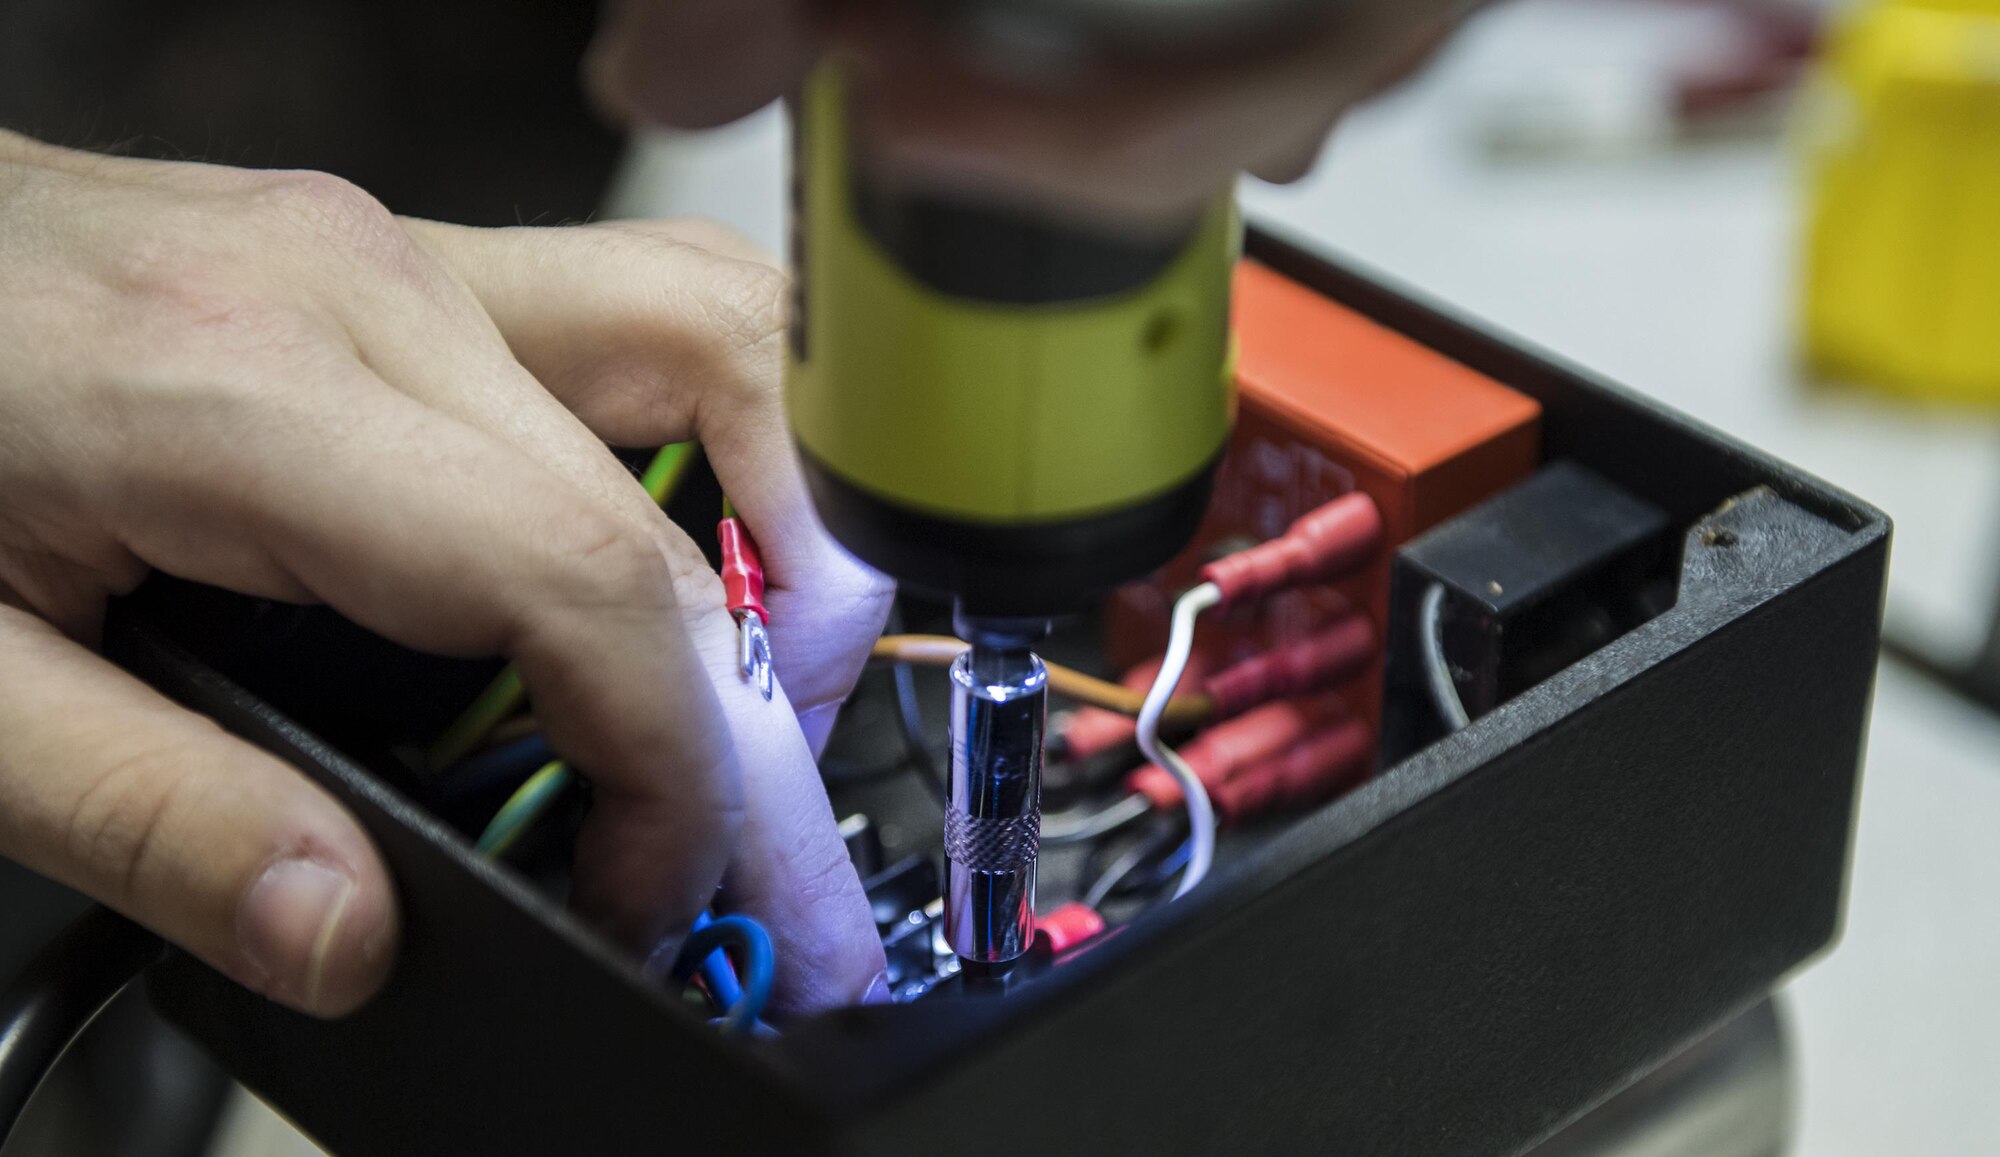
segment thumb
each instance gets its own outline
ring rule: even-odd
[[[0,853],[94,897],[185,948],[242,984],[304,1012],[333,1016],[354,1010],[381,985],[393,956],[399,923],[389,877],[363,831],[339,804],[288,766],[175,705],[30,615],[0,605]]]

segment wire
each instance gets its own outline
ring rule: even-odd
[[[909,663],[897,662],[891,667],[899,726],[910,768],[922,781],[928,793],[942,806],[948,804],[948,792],[929,746],[913,669]],[[892,605],[887,622],[894,638],[900,632],[903,622],[903,613],[900,605]]]
[[[470,755],[450,767],[434,788],[436,796],[443,802],[471,804],[503,792],[511,794],[535,771],[555,757],[551,747],[539,732],[532,732],[524,736],[491,746]]]
[[[548,762],[518,788],[489,822],[475,844],[477,852],[493,859],[503,855],[567,788],[574,777],[567,765],[558,760]]]
[[[1137,715],[1143,704],[1143,696],[1128,688],[1057,664],[1045,662],[1051,689],[1075,700],[1126,715]],[[970,645],[952,636],[909,634],[883,636],[874,646],[871,656],[874,660],[925,666],[947,667]],[[1212,713],[1212,704],[1206,695],[1175,695],[1164,711],[1163,722],[1176,726],[1193,725],[1206,719]]]
[[[514,713],[525,699],[525,690],[517,670],[511,662],[432,744],[426,753],[426,766],[435,773],[456,763],[479,745],[489,732]],[[693,442],[664,445],[655,454],[641,478],[641,484],[655,504],[664,506],[672,497],[693,460]]]
[[[1170,872],[1179,868],[1179,862],[1188,845],[1171,826],[1151,837],[1144,839],[1107,867],[1086,892],[1082,902],[1088,907],[1097,910],[1119,890],[1124,881],[1151,859],[1159,855],[1175,842],[1182,846],[1163,866]],[[1164,876],[1159,882],[1164,883]]]
[[[1468,725],[1469,717],[1460,697],[1443,649],[1442,630],[1442,609],[1447,590],[1442,583],[1433,582],[1425,591],[1419,607],[1419,651],[1429,692],[1437,712],[1449,731],[1456,731]]]
[[[0,994],[0,1147],[4,1144],[42,1080],[89,1023],[127,984],[164,955],[164,944],[158,937],[105,907],[93,906],[44,947]]]
[[[724,1030],[737,1033],[752,1031],[769,1000],[775,977],[775,951],[768,932],[755,920],[739,914],[730,914],[701,923],[684,943],[673,967],[672,976],[676,983],[685,984],[712,955],[726,947],[735,946],[742,955],[746,977],[741,998],[732,1004],[724,1019]]]
[[[491,730],[515,711],[525,698],[525,690],[516,668],[510,663],[447,728],[428,749],[425,761],[433,771],[441,770],[457,762],[476,747]]]
[[[641,477],[641,484],[656,505],[665,506],[672,497],[693,460],[693,442],[667,444],[658,450]]]
[[[1041,846],[1056,846],[1090,841],[1118,831],[1145,816],[1151,811],[1150,801],[1143,795],[1131,794],[1116,802],[1087,815],[1078,816],[1062,813],[1043,817],[1039,840]]]
[[[742,1000],[743,991],[734,967],[725,950],[718,948],[701,961],[698,970],[711,1000],[719,1012],[726,1012]],[[715,919],[709,911],[705,910],[696,917],[692,931],[699,931],[712,925]]]
[[[739,916],[716,918],[704,910],[696,919],[694,933],[682,947],[680,959],[699,961],[683,974],[676,963],[676,982],[683,983],[698,970],[713,1002],[726,1014],[725,1029],[744,1032],[755,1025],[769,999],[776,959],[768,934],[750,918]],[[526,781],[491,820],[477,842],[476,850],[491,859],[502,855],[541,816],[575,778],[563,762],[550,761]],[[748,990],[740,982],[724,947],[733,943],[745,952],[752,975]],[[718,941],[699,955],[691,955],[709,940],[696,940],[703,935]]]
[[[1177,900],[1202,882],[1211,867],[1216,836],[1216,818],[1203,782],[1179,754],[1159,739],[1158,731],[1172,691],[1182,677],[1191,656],[1196,618],[1204,611],[1221,603],[1222,591],[1213,583],[1203,583],[1183,593],[1174,605],[1168,644],[1160,670],[1138,713],[1136,739],[1142,754],[1173,776],[1183,791],[1190,828],[1188,865],[1175,892]]]

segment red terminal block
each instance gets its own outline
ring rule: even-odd
[[[1134,741],[1137,726],[1133,718],[1100,708],[1082,707],[1071,712],[1057,734],[1062,759],[1084,760]],[[1130,668],[1120,679],[1121,684],[1131,690],[1142,692],[1149,690],[1158,673],[1163,657],[1157,655]],[[1190,660],[1188,668],[1176,688],[1176,693],[1184,693],[1200,687],[1206,664],[1198,651]]]
[[[719,571],[725,588],[726,604],[732,615],[751,612],[768,625],[769,615],[763,601],[765,581],[759,553],[747,527],[740,518],[730,517],[719,521],[717,531],[721,560]]]
[[[1106,921],[1097,911],[1080,902],[1069,902],[1036,919],[1036,930],[1046,938],[1053,953],[1060,954],[1101,934],[1107,927]]]
[[[1361,720],[1350,720],[1315,734],[1280,754],[1247,769],[1211,790],[1211,801],[1223,823],[1233,825],[1275,809],[1305,807],[1332,797],[1367,773],[1373,754],[1373,737]]]
[[[1180,754],[1211,793],[1250,766],[1273,758],[1345,711],[1336,700],[1297,701],[1288,699],[1267,704],[1204,731],[1179,749]],[[1125,781],[1128,790],[1144,796],[1157,810],[1181,806],[1184,797],[1179,784],[1164,768],[1152,763],[1132,771]]]
[[[1373,629],[1365,617],[1352,613],[1302,641],[1245,659],[1209,677],[1204,684],[1218,718],[1229,718],[1271,700],[1308,694],[1345,684],[1369,671],[1375,651]]]
[[[1259,599],[1288,588],[1335,580],[1360,567],[1375,553],[1383,537],[1383,520],[1373,500],[1357,490],[1326,503],[1295,520],[1282,536],[1206,564],[1200,571],[1202,579],[1221,588],[1223,606]]]

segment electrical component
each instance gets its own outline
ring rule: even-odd
[[[1246,261],[1235,272],[1233,317],[1240,348],[1236,377],[1240,412],[1206,518],[1191,545],[1156,575],[1118,590],[1105,607],[1106,647],[1112,663],[1128,666],[1160,651],[1174,595],[1203,578],[1203,569],[1223,556],[1281,538],[1301,517],[1320,510],[1332,525],[1360,535],[1358,493],[1371,501],[1379,527],[1378,548],[1349,556],[1355,565],[1340,579],[1312,582],[1207,618],[1196,643],[1212,671],[1286,646],[1358,613],[1372,625],[1376,639],[1387,638],[1390,557],[1393,548],[1530,473],[1538,460],[1540,408],[1534,400],[1261,265]],[[1355,716],[1372,725],[1380,718],[1381,664],[1370,660],[1341,690]]]
[[[1222,557],[1201,567],[1201,579],[1217,586],[1224,606],[1235,605],[1264,598],[1290,588],[1342,578],[1372,556],[1382,537],[1382,522],[1379,510],[1366,494],[1351,491],[1297,518],[1280,536]]]
[[[1397,554],[1388,666],[1393,705],[1391,735],[1395,751],[1407,751],[1482,714],[1659,612],[1672,602],[1668,515],[1576,463],[1558,460],[1521,483],[1411,542]]]
[[[1214,789],[1213,802],[1224,823],[1235,824],[1269,810],[1301,808],[1327,800],[1360,780],[1373,756],[1374,738],[1369,728],[1359,720],[1349,719],[1314,733],[1275,756],[1248,766]]]
[[[1044,847],[1089,842],[1114,832],[1143,817],[1155,806],[1154,801],[1144,795],[1136,794],[1082,816],[1065,815],[1044,818],[1040,838]],[[1165,771],[1158,771],[1173,793],[1171,802],[1177,805],[1182,797]]]
[[[1323,696],[1309,700],[1287,699],[1269,703],[1201,732],[1179,750],[1184,760],[1211,792],[1250,766],[1276,756],[1328,722],[1347,714],[1337,698]],[[1131,772],[1126,778],[1126,788],[1155,808],[1164,809],[1181,805],[1183,796],[1179,785],[1167,771],[1156,764],[1147,764]]]
[[[1135,732],[1134,712],[1121,712],[1098,706],[1084,706],[1068,712],[1058,726],[1053,725],[1048,751],[1052,759],[1087,760],[1133,741]],[[1158,672],[1162,656],[1156,655],[1128,668],[1118,681],[1120,686],[1143,698]],[[1207,665],[1202,654],[1193,654],[1176,690],[1177,700],[1193,694],[1205,676]]]
[[[1213,705],[1214,717],[1226,719],[1272,699],[1308,695],[1347,684],[1371,668],[1376,653],[1373,628],[1363,616],[1348,613],[1308,637],[1244,659],[1208,678],[1203,686]]]
[[[739,999],[729,1006],[723,1020],[724,1030],[734,1033],[749,1032],[754,1028],[768,1001],[775,981],[775,951],[769,934],[759,923],[746,916],[733,914],[700,922],[683,944],[672,970],[672,979],[679,984],[686,984],[712,956],[726,947],[735,947],[743,956],[745,978]]]
[[[723,581],[726,606],[739,627],[739,668],[742,676],[757,687],[766,701],[774,695],[774,670],[768,630],[769,614],[763,602],[764,573],[754,540],[742,520],[730,514],[716,526],[721,562],[719,573]]]
[[[1136,716],[1144,702],[1143,692],[1090,676],[1056,663],[1044,663],[1050,689],[1068,697],[1128,716]],[[956,637],[937,635],[893,635],[881,637],[874,646],[871,659],[916,665],[950,667],[971,645]],[[1204,694],[1175,695],[1165,709],[1164,720],[1170,724],[1190,725],[1209,717],[1213,705]],[[1152,682],[1150,674],[1141,688]]]
[[[1063,953],[1103,933],[1107,926],[1106,921],[1096,910],[1080,902],[1071,902],[1062,905],[1038,918],[1036,923],[1039,936],[1046,942],[1052,954]]]
[[[521,785],[489,823],[476,842],[476,850],[483,855],[496,858],[504,854],[539,818],[569,786],[574,777],[567,765],[560,761],[551,761],[544,765]]]
[[[1177,899],[1190,891],[1206,877],[1212,863],[1217,822],[1200,778],[1173,749],[1157,737],[1163,711],[1189,660],[1197,616],[1221,603],[1222,591],[1213,583],[1202,583],[1183,594],[1175,603],[1165,656],[1137,719],[1136,742],[1145,756],[1166,770],[1181,789],[1190,827],[1188,866],[1173,896]]]

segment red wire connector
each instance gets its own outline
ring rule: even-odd
[[[717,528],[721,559],[719,571],[724,585],[727,608],[739,626],[739,668],[744,678],[754,683],[768,702],[774,694],[774,674],[768,627],[769,616],[763,602],[764,575],[756,545],[745,524],[734,516],[722,519]]]
[[[1213,792],[1247,768],[1278,755],[1319,727],[1344,713],[1344,707],[1324,699],[1305,701],[1287,699],[1267,704],[1204,731],[1180,748],[1179,753],[1206,788]],[[1156,810],[1181,806],[1184,797],[1178,782],[1158,764],[1148,764],[1127,775],[1126,788],[1147,798]]]
[[[1366,673],[1376,650],[1371,626],[1365,617],[1351,613],[1302,641],[1245,659],[1207,678],[1204,689],[1213,702],[1215,717],[1228,718],[1275,699],[1304,695],[1338,686]]]
[[[1132,717],[1096,707],[1080,707],[1070,712],[1053,739],[1050,752],[1052,759],[1085,760],[1135,740],[1136,722]],[[1143,692],[1150,689],[1165,656],[1155,656],[1130,668],[1121,678],[1120,683],[1128,689]],[[1176,689],[1177,694],[1200,688],[1205,665],[1200,651],[1190,657],[1188,667]]]
[[[1304,807],[1328,799],[1359,778],[1368,768],[1374,744],[1368,728],[1359,720],[1350,720],[1318,732],[1278,755],[1243,770],[1223,784],[1211,789],[1211,801],[1222,821],[1232,825],[1273,809]]]
[[[1036,919],[1036,930],[1046,938],[1053,954],[1059,954],[1102,933],[1107,925],[1103,917],[1095,910],[1080,902],[1069,902]]]
[[[1357,490],[1333,500],[1296,519],[1282,536],[1205,565],[1200,576],[1220,589],[1224,606],[1270,595],[1284,589],[1337,578],[1355,568],[1375,552],[1384,531],[1381,516],[1372,499]]]

